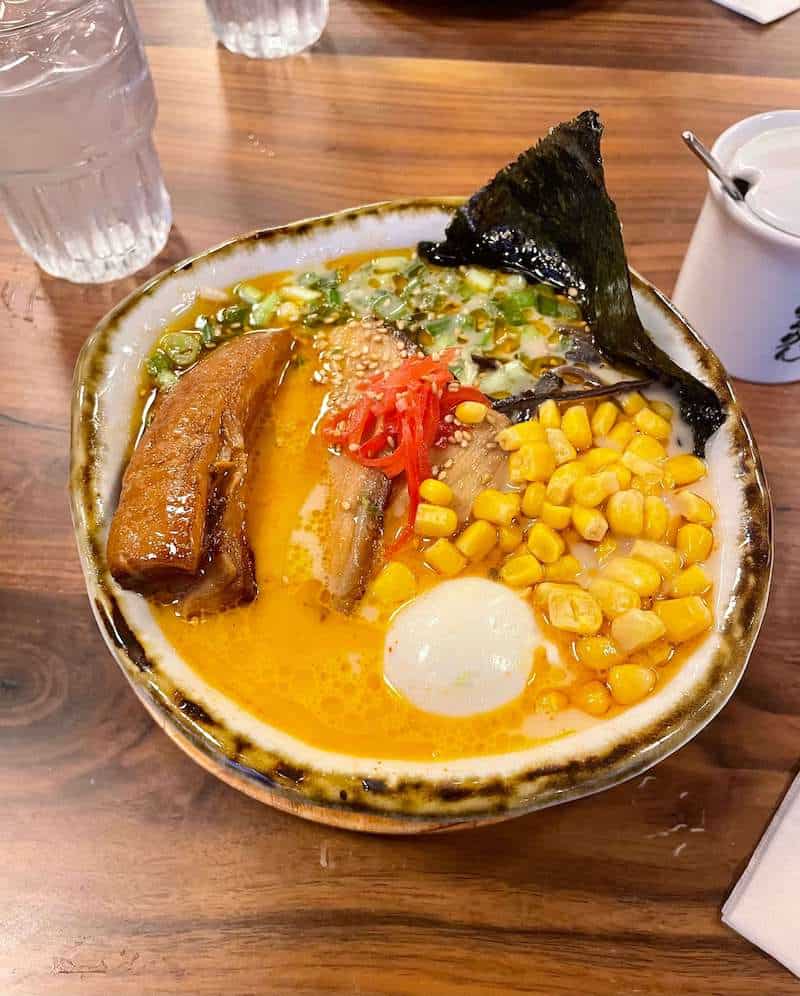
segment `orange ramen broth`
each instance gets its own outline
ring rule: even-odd
[[[199,620],[185,621],[169,606],[152,606],[161,629],[184,661],[204,680],[255,717],[317,748],[360,756],[413,760],[448,759],[518,750],[606,720],[622,710],[615,706],[599,720],[571,707],[552,715],[536,712],[536,697],[555,686],[566,692],[598,676],[575,661],[569,636],[554,629],[537,613],[539,623],[549,640],[561,648],[561,666],[551,666],[541,651],[535,652],[529,684],[519,698],[491,712],[465,717],[445,717],[423,712],[397,693],[383,678],[383,647],[391,616],[357,612],[350,618],[325,608],[320,601],[320,585],[312,576],[313,553],[292,534],[303,524],[317,532],[326,528],[325,502],[309,515],[309,495],[324,475],[327,450],[314,428],[327,390],[312,379],[317,360],[308,331],[299,327],[298,349],[260,434],[251,463],[248,531],[255,558],[259,593],[254,603]],[[401,559],[417,574],[419,593],[440,582],[412,545],[394,559]],[[659,687],[677,670],[696,644],[686,645],[659,673]],[[203,309],[201,302],[184,312],[172,328],[186,328]],[[249,281],[268,291],[286,274],[275,274]],[[498,554],[467,573],[485,575],[498,565]],[[357,266],[377,253],[347,257],[345,265]],[[398,523],[386,524],[390,536]]]

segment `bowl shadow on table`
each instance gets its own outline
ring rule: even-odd
[[[179,228],[173,225],[166,246],[146,267],[123,279],[103,284],[75,284],[39,271],[41,293],[49,306],[53,325],[55,343],[63,366],[70,375],[82,346],[100,319],[128,295],[160,272],[190,255],[192,250]]]

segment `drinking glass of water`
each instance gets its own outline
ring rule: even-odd
[[[76,282],[103,282],[126,276],[147,264],[165,246],[171,223],[171,209],[151,135],[158,107],[131,0],[0,0],[0,206],[20,244],[47,273]]]
[[[256,58],[278,58],[298,53],[314,44],[322,34],[328,18],[330,0],[206,0],[214,31],[220,42],[230,51]]]

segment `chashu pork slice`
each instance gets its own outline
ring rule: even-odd
[[[247,334],[220,346],[180,378],[175,386],[158,399],[153,416],[124,473],[119,503],[109,531],[107,555],[110,572],[121,585],[163,600],[179,599],[182,614],[192,616],[219,611],[256,597],[255,569],[246,531],[246,493],[249,453],[256,428],[276,390],[291,354],[293,338],[289,331]]]
[[[344,453],[330,453],[327,465],[327,529],[323,541],[324,584],[333,607],[345,613],[351,612],[364,593],[381,553],[385,512],[391,492],[391,481],[380,470],[363,467]],[[316,335],[315,344],[320,351],[321,377],[331,386],[327,404],[331,410],[340,410],[357,399],[363,381],[377,373],[390,370],[400,365],[404,359],[417,353],[416,347],[398,332],[375,320],[363,320],[325,329]]]
[[[431,463],[443,470],[443,478],[450,487],[454,496],[452,505],[462,525],[469,517],[473,500],[478,493],[487,488],[503,489],[508,483],[508,454],[503,451],[496,442],[497,434],[510,423],[506,416],[490,410],[484,421],[476,425],[460,427],[461,439],[450,443],[445,448],[437,448],[431,451]]]

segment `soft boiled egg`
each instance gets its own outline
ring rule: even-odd
[[[507,587],[489,580],[472,577],[442,582],[397,612],[387,635],[384,651],[384,677],[393,688],[421,710],[449,716],[465,716],[498,708],[521,694],[530,678],[536,648],[547,644],[529,604]]]

